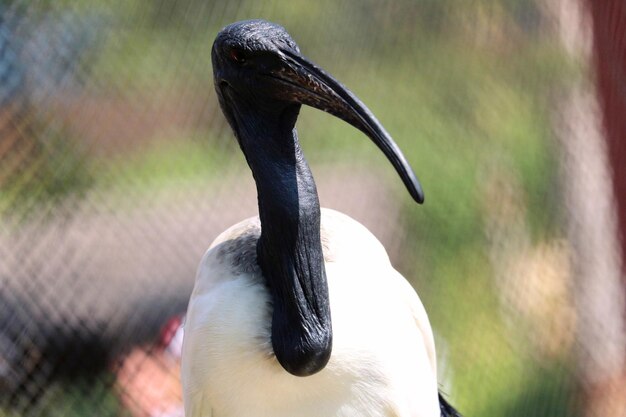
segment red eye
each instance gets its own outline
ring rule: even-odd
[[[240,49],[234,48],[230,50],[230,56],[231,60],[237,63],[241,64],[245,62],[246,61],[244,52]]]

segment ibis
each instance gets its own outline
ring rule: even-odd
[[[186,417],[342,417],[365,416],[427,417],[456,416],[456,411],[439,395],[433,335],[425,309],[413,288],[393,267],[383,246],[365,227],[344,214],[320,207],[315,181],[301,149],[295,127],[301,105],[308,105],[332,114],[362,131],[378,146],[396,170],[415,202],[422,203],[424,198],[420,184],[400,149],[365,105],[333,77],[303,56],[291,36],[280,26],[260,19],[234,23],[219,31],[211,50],[215,87],[220,106],[235,135],[256,183],[259,215],[236,224],[217,237],[201,260],[186,317],[181,368]]]

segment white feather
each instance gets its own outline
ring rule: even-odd
[[[258,218],[249,219],[232,227],[217,238],[202,260],[186,318],[183,349],[182,372],[186,417],[392,417],[439,417],[437,390],[435,353],[432,333],[425,310],[416,293],[402,276],[394,270],[382,245],[366,228],[346,215],[323,208],[321,230],[330,297],[333,332],[332,356],[326,368],[313,376],[297,377],[286,372],[273,357],[271,349],[269,295],[257,270],[247,272],[233,269],[233,254],[222,249],[259,226]]]

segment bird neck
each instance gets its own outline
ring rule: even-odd
[[[257,247],[258,262],[272,297],[273,304],[272,323],[272,343],[277,359],[288,372],[301,376],[310,375],[322,369],[326,364],[330,356],[332,337],[328,291],[320,234],[320,207],[315,183],[309,167],[302,153],[294,125],[299,108],[294,108],[290,113],[275,119],[264,117],[250,118],[246,128],[239,129],[238,138],[256,182],[261,230],[261,234]]]

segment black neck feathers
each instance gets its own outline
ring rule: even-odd
[[[251,169],[256,183],[261,224],[261,235],[257,247],[258,262],[273,300],[272,328],[272,343],[277,359],[288,372],[301,376],[310,375],[322,369],[330,357],[332,337],[328,291],[320,234],[320,207],[315,183],[308,165],[302,153],[294,125],[300,106],[291,106],[273,117],[263,114],[248,113],[245,125],[237,124],[237,137]]]

